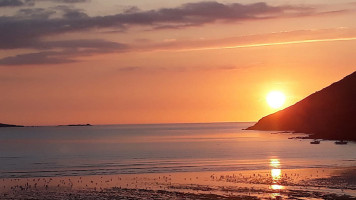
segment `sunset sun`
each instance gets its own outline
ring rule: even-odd
[[[278,108],[282,107],[286,99],[285,95],[282,92],[278,91],[271,91],[271,93],[270,91],[266,97],[267,102],[270,107],[273,108],[277,109]]]

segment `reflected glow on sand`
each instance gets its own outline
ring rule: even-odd
[[[282,173],[281,169],[271,169],[271,176],[274,182],[280,180],[281,178]]]

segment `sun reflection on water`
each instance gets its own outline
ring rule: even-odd
[[[279,168],[280,167],[280,163],[279,159],[270,159],[270,166],[275,168]]]
[[[279,185],[275,184],[277,185],[271,185],[270,188],[274,190],[279,190],[284,189],[284,186]]]
[[[280,182],[282,178],[282,173],[280,160],[278,159],[270,159],[269,166],[270,164],[271,170],[270,172],[272,180],[272,184],[270,185],[270,189],[278,191],[278,193],[272,193],[271,196],[274,199],[280,197],[280,195],[279,191],[285,188],[283,187],[285,186],[280,185]]]

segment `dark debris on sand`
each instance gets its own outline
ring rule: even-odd
[[[22,190],[7,194],[2,194],[0,197],[1,200],[19,199],[38,200],[109,200],[166,200],[171,199],[194,200],[196,199],[201,200],[257,200],[262,198],[251,195],[225,195],[201,193],[195,193],[160,190],[134,189],[116,188],[106,189],[100,191],[90,190],[59,191],[43,190]],[[311,198],[315,198],[329,200],[356,200],[355,197],[344,195],[328,194],[317,192],[298,190],[291,190],[287,191],[280,191],[280,194],[285,197],[279,199],[288,199],[299,200]],[[229,188],[228,192],[238,192],[232,189],[234,188]],[[266,199],[278,199],[270,197]],[[261,192],[271,192],[269,191],[258,191]]]
[[[188,200],[192,199],[207,200],[258,200],[259,198],[251,196],[225,196],[214,194],[199,194],[178,192],[159,190],[133,189],[129,189],[114,188],[101,191],[95,191],[81,190],[73,192],[43,191],[21,191],[11,194],[7,194],[3,195],[0,199],[6,200],[15,199],[47,200],[49,199],[54,200],[119,200],[157,200],[180,199],[184,199]]]

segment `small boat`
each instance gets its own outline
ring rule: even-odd
[[[344,145],[348,143],[349,142],[341,140],[339,141],[335,141],[335,144],[340,145]]]
[[[320,141],[318,140],[313,140],[315,141],[311,141],[310,144],[320,144]]]

